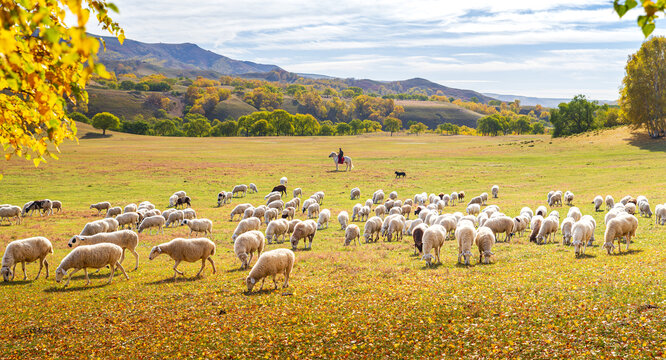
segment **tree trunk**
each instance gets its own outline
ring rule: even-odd
[[[103,136],[105,136],[105,132],[106,130],[104,127],[103,129]]]

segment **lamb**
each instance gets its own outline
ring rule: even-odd
[[[513,219],[507,216],[500,216],[491,218],[484,222],[483,226],[491,229],[497,238],[497,234],[502,233],[506,234],[505,240],[509,243],[513,234],[513,228],[514,224]]]
[[[291,220],[295,217],[296,209],[293,207],[288,207],[282,211],[282,216],[280,216],[284,219],[288,219]]]
[[[233,187],[232,192],[232,197],[242,197],[246,196],[248,187],[244,184],[240,184],[242,185],[237,185]]]
[[[379,239],[383,222],[383,221],[380,217],[374,216],[366,221],[364,228],[364,234],[365,242],[368,243],[374,239],[375,243]],[[375,237],[376,234],[376,239]]]
[[[371,199],[367,199],[365,203],[365,206],[369,207],[371,210],[372,206],[373,205],[374,205]]]
[[[478,215],[480,212],[480,205],[478,204],[471,204],[467,206],[466,212],[470,215]]]
[[[568,205],[572,205],[572,203],[574,199],[574,193],[570,192],[571,191],[566,191],[564,195],[564,200],[567,204]]]
[[[264,213],[264,217],[265,221],[266,224],[270,223],[270,221],[277,219],[280,214],[280,212],[278,209],[272,208],[271,209],[267,209]]]
[[[317,191],[313,196],[315,199],[316,197],[317,203],[319,203],[321,205],[323,204],[323,200],[325,197],[325,193],[322,191]]]
[[[577,257],[585,254],[585,250],[588,244],[593,238],[596,225],[595,221],[590,217],[589,217],[576,222],[573,226],[572,235],[572,245],[574,245],[575,251],[575,256]]]
[[[360,199],[360,197],[361,193],[359,188],[357,187],[356,187],[352,189],[350,193],[350,198],[351,200]]]
[[[491,191],[493,198],[498,198],[499,188],[499,186],[497,185],[493,185],[491,189]]]
[[[232,236],[232,240],[234,243],[238,236],[246,232],[254,230],[259,230],[261,222],[258,218],[250,217],[252,218],[245,219],[239,222]]]
[[[600,209],[602,205],[604,202],[603,198],[599,195],[598,195],[593,199],[592,203],[594,204],[595,208],[595,212],[601,211]]]
[[[268,225],[266,229],[266,239],[270,245],[274,239],[278,243],[278,237],[282,235],[282,241],[279,241],[279,243],[285,242],[284,241],[289,229],[289,222],[285,219],[281,219],[272,220]]]
[[[310,219],[314,218],[318,216],[320,212],[320,208],[319,204],[315,203],[309,206],[307,210],[308,212],[308,218]]]
[[[109,209],[108,209],[106,214],[106,218],[110,218],[122,214],[123,211],[124,210],[119,207],[113,207]]]
[[[458,263],[461,263],[461,258],[464,258],[464,265],[470,265],[471,249],[476,237],[476,230],[474,227],[474,225],[468,222],[465,222],[455,230],[455,236],[458,241]]]
[[[249,190],[253,193],[257,193],[258,191],[257,187],[254,183],[250,183],[249,186]]]
[[[257,256],[260,256],[265,246],[265,239],[263,233],[257,230],[253,230],[242,234],[238,237],[234,244],[234,250],[235,254],[241,262],[240,270],[248,268],[255,252],[257,252]]]
[[[317,225],[314,220],[306,220],[299,223],[295,226],[293,234],[291,236],[290,240],[293,250],[297,249],[298,243],[303,238],[306,249],[311,249],[313,239],[316,234],[317,229]],[[309,239],[309,246],[307,243]]]
[[[571,207],[568,212],[567,217],[570,217],[574,219],[574,222],[581,220],[582,214],[579,208],[574,206],[575,207]]]
[[[295,188],[293,191],[293,196],[294,198],[298,198],[298,197],[302,196],[302,189],[300,188]]]
[[[606,209],[607,211],[612,209],[613,207],[614,209],[615,203],[613,198],[611,195],[607,195],[605,199]]]
[[[337,219],[339,223],[341,226],[341,230],[345,230],[348,225],[349,221],[349,216],[347,212],[345,211],[341,211],[338,216]]]
[[[559,221],[556,217],[552,216],[547,216],[549,217],[545,218],[541,224],[540,229],[536,237],[537,244],[541,244],[546,243],[550,240],[554,238],[559,226]]]
[[[183,275],[185,274],[177,269],[178,265],[183,261],[190,262],[201,260],[201,267],[196,276],[197,277],[203,272],[205,265],[205,261],[208,260],[213,268],[213,274],[216,273],[215,265],[211,257],[216,252],[216,244],[207,238],[196,238],[192,239],[176,238],[166,243],[163,243],[152,248],[149,257],[151,261],[163,253],[169,255],[175,262],[173,267],[174,273],[173,281],[175,281],[178,274]]]
[[[193,232],[198,234],[199,233],[203,233],[205,237],[205,235],[212,235],[213,224],[211,220],[204,218],[198,219],[185,219],[181,222],[181,226],[186,224],[190,229],[190,237]]]
[[[238,214],[241,219],[246,209],[252,207],[252,205],[248,203],[244,203],[236,206],[230,213],[230,221],[233,221],[234,217]]]
[[[360,245],[360,230],[358,226],[354,224],[350,224],[352,225],[347,226],[345,230],[345,240],[344,245],[347,246],[352,242],[356,243],[357,240],[359,245]]]
[[[440,250],[445,240],[446,236],[446,232],[444,228],[440,225],[432,225],[425,230],[423,236],[422,240],[423,248],[423,254],[422,260],[425,260],[426,266],[430,266],[433,259],[438,263],[440,263]],[[434,258],[431,252],[434,248],[435,255]]]
[[[561,225],[561,229],[563,237],[563,245],[570,245],[571,243],[573,227],[577,220],[571,217],[567,217],[562,221]]]
[[[636,212],[636,205],[630,202],[629,203],[625,205],[625,211],[629,214],[634,215]]]
[[[49,254],[53,254],[53,247],[50,241],[44,237],[32,237],[27,239],[16,240],[9,243],[6,248],[2,260],[0,271],[5,282],[13,280],[15,275],[15,268],[18,263],[21,263],[24,276],[23,280],[27,280],[27,275],[25,269],[25,263],[31,263],[39,259],[39,270],[35,280],[39,278],[43,267],[46,267],[46,279],[49,275],[49,265],[46,258]]]
[[[655,224],[663,225],[666,221],[666,204],[660,204],[655,207]]]
[[[62,210],[62,203],[61,201],[53,200],[52,203],[52,209],[57,211],[59,214]]]
[[[496,241],[495,236],[493,232],[490,228],[486,227],[479,227],[476,234],[474,241],[478,248],[480,256],[479,259],[479,263],[486,264],[490,264],[490,259],[493,254],[491,250]]]
[[[160,215],[156,215],[154,216],[150,216],[143,219],[140,224],[138,228],[138,233],[141,233],[148,228],[149,234],[152,230],[152,228],[157,228],[157,234],[160,230],[164,234],[163,228],[165,224],[164,218]]]
[[[612,254],[614,247],[615,249],[614,242],[615,238],[621,238],[624,237],[626,242],[626,250],[629,251],[628,247],[632,237],[634,236],[638,226],[638,221],[635,216],[627,214],[622,214],[610,220],[607,225],[604,236],[604,243],[603,247],[607,250],[608,254]],[[621,240],[618,239],[618,252],[621,253]]]
[[[135,212],[126,212],[124,213],[119,215],[115,218],[119,225],[120,229],[124,229],[126,225],[130,230],[134,227],[138,226],[139,220],[139,214]]]
[[[16,225],[21,224],[22,220],[22,209],[17,206],[13,206],[9,206],[0,208],[0,224],[6,217],[11,225],[11,219],[14,218],[16,219]]]
[[[285,279],[284,281],[283,288],[287,288],[289,277],[295,262],[295,255],[291,250],[285,249],[275,249],[264,253],[257,261],[245,281],[248,291],[250,293],[258,280],[262,280],[262,284],[259,290],[263,289],[264,282],[266,277],[272,276],[276,290],[278,286],[276,280],[276,274],[284,274]]]
[[[111,243],[120,246],[122,249],[122,254],[120,258],[119,263],[123,262],[125,255],[125,249],[129,250],[135,257],[135,266],[134,270],[138,270],[139,260],[139,256],[136,250],[138,243],[138,235],[130,230],[122,230],[108,233],[102,233],[90,236],[85,236],[75,235],[69,240],[68,245],[71,248],[75,248],[78,246],[85,246],[103,243]]]
[[[108,265],[111,269],[108,283],[110,284],[118,267],[129,281],[129,278],[120,262],[122,256],[123,250],[120,246],[112,243],[99,243],[93,245],[77,247],[73,250],[62,260],[55,273],[57,283],[60,283],[66,274],[68,278],[65,287],[69,285],[72,275],[83,268],[86,279],[86,286],[90,284],[90,280],[88,276],[88,268],[100,269]],[[68,274],[66,271],[70,269],[74,269]]]
[[[94,204],[90,205],[90,209],[97,209],[98,211],[98,215],[100,214],[102,210],[104,210],[108,211],[109,208],[111,208],[111,204],[107,201],[103,201],[105,202],[101,202]]]
[[[653,214],[650,208],[650,206],[648,202],[646,201],[640,201],[638,207],[639,207],[640,215],[642,216],[646,216],[650,218],[651,218]]]

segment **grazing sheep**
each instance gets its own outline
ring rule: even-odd
[[[604,218],[604,223],[607,225],[610,220],[617,216],[621,214],[626,214],[626,210],[625,212],[624,208],[620,209],[616,207],[607,212]],[[617,204],[620,205],[622,204]]]
[[[99,233],[116,231],[119,225],[118,220],[111,218],[104,218],[106,219],[97,220],[86,224],[82,232],[78,235],[87,236],[94,235]]]
[[[118,222],[119,226],[120,229],[124,229],[126,225],[130,229],[134,228],[138,226],[139,220],[139,214],[135,212],[126,212],[124,213],[119,215],[115,218]]]
[[[313,203],[307,208],[308,215],[307,215],[309,219],[315,218],[319,215],[320,211],[320,207],[318,203]]]
[[[352,210],[352,218],[351,220],[352,222],[357,221],[361,221],[360,216],[360,212],[363,207],[364,206],[359,203],[355,204]]]
[[[69,285],[72,275],[82,269],[84,270],[86,281],[86,286],[90,284],[90,280],[88,274],[87,268],[100,269],[107,266],[111,269],[108,282],[110,284],[118,267],[129,281],[129,277],[120,263],[123,251],[121,247],[112,243],[99,243],[93,245],[78,247],[65,256],[56,270],[56,282],[59,283],[66,274],[68,277],[65,287]],[[74,269],[68,275],[67,270],[70,269]]]
[[[302,192],[301,188],[295,188],[293,191],[293,196],[294,198],[298,198],[298,197],[302,196]]]
[[[260,230],[261,220],[257,218],[251,217],[252,218],[245,219],[239,222],[232,236],[232,241],[236,242],[235,241],[238,236],[246,232],[253,230]]]
[[[253,193],[257,193],[258,191],[257,187],[254,183],[250,183],[249,186],[249,190]]]
[[[21,224],[22,220],[22,209],[17,206],[13,206],[9,206],[0,208],[0,224],[6,217],[11,225],[11,220],[12,218],[16,219],[16,225]]]
[[[378,216],[383,218],[386,214],[386,209],[385,205],[378,205],[375,209],[375,216]]]
[[[605,199],[606,209],[607,211],[612,209],[613,207],[614,209],[615,203],[613,198],[611,195],[607,195]]]
[[[499,188],[499,186],[497,185],[493,185],[491,189],[491,191],[493,198],[498,198]]]
[[[481,212],[477,217],[477,223],[479,226],[480,227],[484,225],[484,224],[489,218],[488,214],[485,212]]]
[[[541,224],[540,229],[536,237],[537,244],[543,244],[549,241],[554,240],[556,233],[559,227],[559,221],[557,217],[551,216],[546,217]]]
[[[278,285],[276,281],[276,274],[284,274],[285,279],[284,281],[283,288],[287,288],[289,277],[295,262],[295,255],[290,249],[276,249],[274,250],[268,251],[261,255],[245,280],[248,291],[250,293],[258,280],[263,280],[260,289],[263,289],[264,282],[266,277],[272,276],[275,287],[277,290]]]
[[[460,195],[456,192],[452,192],[450,196],[451,200],[451,206],[455,206],[456,201],[460,200],[458,199],[458,195]]]
[[[105,202],[101,202],[94,204],[90,205],[90,209],[97,209],[98,211],[98,215],[100,214],[102,210],[104,210],[108,211],[109,208],[111,208],[111,204],[107,201],[103,201]]]
[[[136,204],[132,203],[127,205],[123,208],[123,213],[136,212],[137,212],[138,208]],[[108,213],[107,214],[108,216]]]
[[[289,227],[286,235],[290,237],[291,235],[294,231],[296,225],[302,221],[299,219],[294,219],[290,221],[289,222]]]
[[[277,209],[280,213],[284,207],[284,202],[281,200],[275,200],[267,205],[267,208],[270,209]]]
[[[308,199],[306,199],[303,203],[302,210],[302,212],[304,215],[310,205],[315,204],[318,202],[314,199],[310,198]]]
[[[268,194],[265,198],[266,202],[266,206],[267,205],[274,201],[280,200],[282,199],[282,195],[278,192]]]
[[[510,242],[511,238],[513,235],[513,229],[514,223],[513,219],[507,216],[500,216],[496,217],[492,217],[484,222],[483,226],[491,229],[495,235],[497,241],[497,234],[501,233],[505,233],[505,241]]]
[[[274,208],[270,208],[272,209],[267,209],[264,213],[265,223],[267,224],[271,221],[277,219],[281,213],[278,209]]]
[[[478,204],[471,204],[469,205],[468,205],[466,210],[467,214],[472,215],[478,215],[480,212],[480,205]]]
[[[119,207],[113,207],[109,209],[108,209],[106,214],[106,218],[110,218],[122,214],[123,211],[124,210]]]
[[[341,211],[338,216],[337,219],[339,223],[341,226],[341,230],[345,230],[348,225],[349,221],[349,216],[347,212],[345,211]]]
[[[440,263],[440,250],[446,238],[446,230],[440,225],[432,225],[425,230],[422,239],[423,249],[422,254],[423,252],[422,260],[426,261],[426,266],[430,266],[433,259],[438,263]],[[434,248],[435,255],[434,258],[431,252]]]
[[[247,219],[251,217],[253,217],[255,208],[251,207],[246,209],[245,209],[244,213],[242,217],[242,220]]]
[[[410,222],[412,223],[408,226],[406,224],[407,232],[406,230],[408,236],[409,235],[413,236],[413,231],[418,225],[423,224],[423,221],[420,219],[416,219]]]
[[[568,212],[567,217],[570,217],[574,219],[574,222],[581,220],[582,214],[579,208],[574,206],[575,207],[571,207]]]
[[[478,248],[480,256],[479,258],[479,262],[485,264],[489,264],[492,254],[492,248],[496,241],[495,236],[493,232],[490,228],[486,227],[479,227],[474,240]]]
[[[198,219],[185,219],[181,222],[181,226],[186,224],[190,229],[190,237],[193,232],[198,234],[199,233],[203,233],[205,237],[206,234],[211,235],[212,233],[213,224],[211,220],[204,218]]]
[[[386,240],[390,242],[393,238],[395,234],[396,241],[402,241],[402,232],[404,228],[404,222],[398,217],[393,217],[391,218],[387,218],[383,225],[387,223],[386,236]]]
[[[277,243],[278,241],[278,237],[282,235],[282,239],[279,243],[285,242],[284,241],[289,229],[289,223],[286,219],[282,219],[277,219],[272,221],[267,225],[266,232],[266,239],[270,245],[274,239]]]
[[[53,210],[57,210],[58,213],[62,211],[62,203],[61,201],[53,200],[52,203],[52,208]]]
[[[586,217],[577,222],[573,225],[572,234],[572,244],[575,249],[575,257],[585,254],[585,250],[588,245],[592,242],[596,225],[596,223],[592,217]]]
[[[254,230],[241,234],[234,243],[234,250],[235,254],[241,262],[241,266],[240,269],[244,269],[248,268],[255,252],[257,252],[257,256],[259,257],[265,246],[265,241],[264,234],[257,230]]]
[[[189,196],[185,196],[176,200],[175,208],[182,207],[180,208],[191,207],[191,199]]]
[[[520,215],[514,218],[514,226],[513,230],[514,234],[517,234],[517,236],[522,236],[522,235],[526,230],[529,223],[529,219],[525,216],[524,215]],[[478,225],[482,226],[481,224]]]
[[[174,194],[169,197],[169,206],[167,207],[173,207],[177,204],[176,203],[179,198],[179,196]],[[219,196],[218,199],[219,201]]]
[[[530,226],[532,230],[532,231],[529,238],[530,242],[536,242],[536,238],[540,229],[540,227],[544,219],[543,216],[539,215],[535,215],[531,220]]]
[[[636,212],[636,205],[630,202],[625,205],[625,211],[629,214],[634,215]]]
[[[396,191],[392,191],[389,195],[389,199],[392,200],[397,200],[398,198],[398,193]]]
[[[480,205],[486,205],[486,204],[488,197],[488,193],[485,192],[483,193],[479,196],[482,200],[482,204]]]
[[[562,206],[562,193],[558,191],[551,196],[548,202],[549,206],[552,207],[559,206],[557,205]]]
[[[154,205],[149,202],[144,202],[140,204],[137,210],[138,211],[143,209],[146,210],[153,210],[156,208],[155,205]]]
[[[660,204],[655,207],[655,224],[663,225],[666,221],[666,204]]]
[[[615,238],[618,238],[618,252],[621,253],[621,238],[625,237],[626,245],[626,250],[629,251],[628,247],[632,237],[635,235],[638,225],[638,221],[635,216],[627,214],[621,214],[610,220],[607,225],[604,236],[604,244],[603,246],[607,251],[609,255],[613,252]]]
[[[281,185],[287,185],[288,181],[287,177],[281,177],[280,182]]]
[[[383,221],[380,217],[374,216],[366,221],[364,227],[364,234],[365,242],[368,243],[374,239],[374,242],[378,241],[380,236],[382,225],[383,227]]]
[[[178,265],[183,261],[190,262],[201,260],[201,267],[196,276],[197,277],[203,272],[206,260],[208,260],[213,268],[213,274],[217,273],[211,256],[216,253],[216,244],[207,238],[196,238],[192,239],[176,238],[166,243],[163,243],[152,248],[149,257],[151,261],[163,253],[169,255],[175,262],[173,267],[174,273],[173,281],[175,281],[178,274],[183,275],[185,274],[177,269]]]
[[[458,241],[458,263],[461,263],[461,258],[464,258],[464,265],[470,265],[471,249],[475,239],[476,235],[476,230],[473,224],[465,222],[455,230],[455,237]]]
[[[422,253],[423,247],[423,243],[422,241],[424,232],[428,227],[428,225],[422,223],[418,225],[412,230],[412,235],[414,243],[414,254],[418,253],[420,256]]]
[[[135,266],[134,270],[138,270],[139,260],[139,256],[136,250],[138,243],[138,235],[130,230],[122,230],[113,232],[103,233],[90,236],[85,236],[75,235],[69,240],[68,245],[71,248],[75,248],[78,246],[85,246],[103,243],[111,243],[120,246],[122,249],[122,254],[120,258],[119,263],[123,262],[125,255],[125,249],[129,250],[135,257]]]
[[[360,199],[360,197],[361,193],[359,188],[357,187],[356,187],[352,189],[351,188],[350,197],[351,200]]]
[[[534,216],[534,212],[528,207],[523,207],[520,212],[520,215],[526,215],[526,217],[530,219]]]
[[[248,187],[244,184],[240,184],[242,185],[238,185],[234,186],[231,192],[232,192],[232,197],[242,197],[246,196]]]
[[[234,218],[237,214],[242,219],[243,216],[246,209],[247,209],[253,206],[252,205],[248,203],[244,203],[236,206],[230,213],[230,221],[233,221]]]
[[[290,207],[294,207],[292,208],[296,209],[300,208],[300,198],[293,198],[293,199],[285,203],[284,206],[285,208]]]
[[[347,226],[345,230],[345,240],[344,245],[347,246],[352,242],[357,243],[353,240],[356,240],[360,246],[361,242],[360,241],[360,230],[358,226],[354,224],[350,224],[352,225]]]
[[[383,207],[384,206],[386,211],[390,211],[394,205],[395,201],[393,200],[388,200],[384,203]]]
[[[561,226],[561,230],[563,238],[563,245],[570,245],[571,243],[572,235],[574,224],[578,221],[571,217],[567,217],[562,221]]]
[[[381,190],[377,190],[373,195],[372,200],[373,204],[379,204],[383,202],[384,202],[385,193]]]
[[[564,201],[565,201],[567,205],[572,205],[574,198],[574,193],[570,191],[566,191],[564,195]]]
[[[30,263],[39,260],[39,270],[35,280],[37,280],[42,271],[42,267],[46,267],[46,274],[45,278],[48,278],[49,273],[48,262],[46,258],[49,254],[53,254],[53,247],[50,241],[44,237],[34,237],[13,241],[8,244],[3,255],[0,271],[5,282],[13,280],[15,275],[15,268],[18,263],[21,263],[24,276],[23,280],[27,280],[27,275],[25,269],[25,262]]]
[[[306,249],[311,249],[313,240],[317,230],[317,225],[314,220],[306,220],[296,224],[296,225],[290,239],[291,244],[293,249],[297,249],[298,243],[303,238]],[[307,243],[309,240],[309,246]]]
[[[138,228],[138,233],[141,233],[148,228],[149,234],[152,230],[152,228],[157,228],[157,234],[161,231],[163,235],[164,233],[163,227],[166,223],[164,219],[161,215],[157,215],[153,216],[150,216],[143,219],[140,224]]]
[[[598,195],[593,199],[592,203],[593,203],[595,208],[595,212],[602,211],[600,209],[604,202],[603,198],[599,195]]]
[[[646,201],[640,201],[638,204],[638,206],[640,213],[641,216],[646,216],[649,218],[651,218],[653,214],[650,208],[650,206],[648,202]]]
[[[638,204],[643,201],[648,202],[648,200],[645,196],[641,195],[640,195],[638,196],[637,196],[635,200],[636,200],[636,204]]]
[[[287,189],[285,185],[277,185],[279,186],[275,186],[271,191],[272,192],[278,192],[285,195],[286,197],[286,191]]]
[[[546,217],[547,215],[547,208],[544,206],[539,206],[534,214],[539,216]]]
[[[472,198],[467,205],[468,206],[474,204],[478,204],[479,206],[483,204],[484,202],[483,198],[481,196],[477,196],[473,198]]]
[[[280,216],[284,219],[288,219],[291,220],[295,217],[296,209],[293,207],[286,207],[282,212],[282,216]]]

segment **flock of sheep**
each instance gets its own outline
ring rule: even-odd
[[[375,242],[382,238],[386,241],[402,241],[404,235],[412,236],[415,249],[428,266],[440,261],[440,250],[446,240],[455,239],[458,244],[458,262],[470,265],[473,245],[478,247],[479,263],[489,263],[493,254],[492,249],[496,241],[510,242],[513,236],[521,237],[528,229],[530,241],[541,244],[555,241],[556,233],[561,230],[563,244],[573,246],[576,257],[585,254],[586,247],[593,243],[596,220],[573,205],[573,192],[550,191],[547,196],[547,204],[551,207],[562,206],[563,202],[571,206],[562,223],[558,211],[540,205],[535,212],[525,206],[517,216],[510,217],[501,212],[498,205],[487,205],[489,194],[485,192],[468,200],[464,214],[458,211],[450,213],[444,211],[464,202],[465,191],[435,194],[422,193],[401,201],[394,190],[386,196],[383,190],[378,190],[363,204],[353,205],[351,220],[348,212],[340,211],[336,219],[345,232],[344,245],[361,244],[361,235],[366,243]],[[264,197],[265,203],[257,206],[247,203],[238,204],[230,211],[230,221],[239,220],[231,238],[241,269],[249,268],[256,252],[257,258],[246,279],[247,288],[250,292],[258,281],[271,276],[277,289],[276,275],[283,274],[286,288],[295,260],[294,252],[288,249],[264,250],[268,244],[289,241],[294,251],[303,240],[305,249],[310,249],[318,230],[328,228],[332,211],[322,208],[325,193],[317,191],[301,203],[302,189],[294,188],[292,199],[285,201],[287,178],[282,178],[279,185]],[[183,190],[169,196],[169,208],[162,212],[149,202],[128,205],[123,208],[111,206],[109,202],[94,203],[89,207],[105,213],[105,218],[87,223],[79,235],[72,236],[67,245],[73,250],[64,257],[56,270],[56,283],[67,277],[66,287],[74,273],[83,269],[89,285],[88,269],[110,268],[109,283],[117,269],[129,280],[122,263],[127,249],[135,258],[135,271],[140,264],[136,249],[141,231],[164,233],[164,227],[188,226],[191,234],[212,235],[213,225],[212,220],[199,218],[191,207],[191,200]],[[605,198],[606,207],[604,247],[611,255],[616,239],[621,252],[620,241],[624,239],[627,249],[638,227],[636,211],[649,218],[653,215],[647,198],[627,196],[616,204],[610,195]],[[0,272],[6,282],[14,279],[16,265],[20,262],[26,280],[25,263],[39,261],[38,279],[44,266],[47,279],[49,274],[48,254],[53,254],[53,246],[44,236],[12,241],[6,248]],[[216,273],[212,257],[216,251],[216,244],[208,238],[178,238],[151,248],[149,260],[166,253],[174,260],[174,282],[180,273],[178,266],[182,261],[191,262],[201,261],[200,276],[208,260]],[[35,211],[45,216],[63,208],[60,202],[46,199],[28,202],[24,206],[0,205],[0,221],[15,219],[19,225],[23,217]],[[231,192],[221,191],[217,197],[218,207],[227,204],[235,197],[243,197],[249,192],[259,192],[255,184],[235,186]],[[656,223],[662,225],[666,222],[666,203],[655,207]],[[603,211],[604,198],[597,196],[593,201],[595,211]],[[360,200],[360,188],[350,190],[350,200]],[[495,184],[491,189],[492,198],[499,198],[499,187]],[[308,216],[304,221],[296,218],[299,212]],[[365,222],[363,233],[357,225],[356,221]]]

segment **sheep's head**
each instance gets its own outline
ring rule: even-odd
[[[149,260],[152,260],[158,256],[162,254],[162,250],[160,246],[156,246],[152,248],[150,253],[149,256]]]
[[[253,288],[256,283],[256,281],[253,277],[249,277],[249,275],[245,280],[248,291],[249,292],[251,292]]]
[[[603,244],[603,248],[605,248],[607,250],[608,254],[611,254],[615,247],[613,243],[611,242],[606,242]]]
[[[68,247],[73,248],[78,247],[76,246],[81,245],[81,243],[84,239],[82,237],[74,235],[68,242]]]
[[[298,245],[299,239],[292,235],[291,239],[290,240],[292,247],[293,250],[296,250]]]
[[[65,269],[59,267],[59,268],[56,269],[55,275],[55,279],[56,283],[60,283],[60,282],[67,273]]]
[[[3,280],[6,282],[10,281],[13,276],[13,273],[9,266],[3,266],[0,270],[0,274],[2,274]]]
[[[434,257],[432,254],[427,254],[423,256],[422,259],[423,260],[425,261],[427,266],[430,266]]]
[[[238,257],[241,262],[241,269],[246,269],[248,266],[249,265],[248,260],[248,255],[245,253],[241,253],[243,254],[239,254]]]
[[[485,251],[483,251],[483,263],[486,264],[490,263],[490,259],[492,255],[494,255],[491,251],[487,250]]]
[[[467,250],[463,252],[462,255],[464,259],[464,264],[466,265],[470,265],[470,259],[472,255],[471,251]]]

